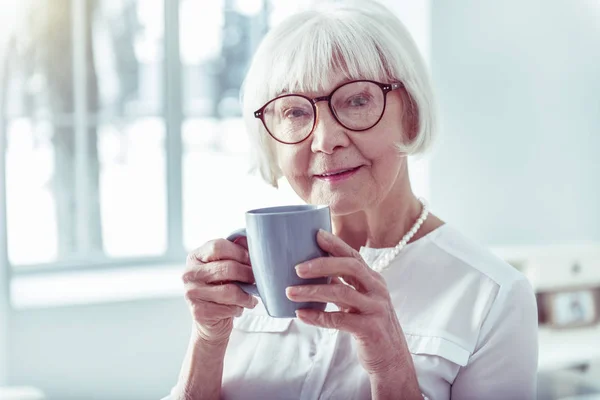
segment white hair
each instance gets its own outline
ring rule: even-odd
[[[373,0],[347,1],[327,1],[323,4],[290,16],[268,32],[257,49],[244,82],[241,95],[243,114],[251,145],[255,166],[266,181],[276,187],[282,173],[276,161],[274,150],[274,140],[270,137],[259,119],[255,118],[254,112],[271,99],[283,92],[320,92],[331,84],[332,74],[342,74],[348,79],[369,79],[385,83],[402,82],[406,91],[403,95],[405,113],[403,119],[409,130],[408,140],[398,144],[398,151],[408,155],[422,154],[431,148],[436,128],[436,113],[430,76],[426,65],[413,39],[401,21],[387,8]]]

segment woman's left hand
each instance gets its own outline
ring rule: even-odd
[[[347,331],[355,337],[358,345],[358,354],[363,367],[371,377],[389,377],[399,374],[404,378],[415,377],[413,362],[384,279],[381,274],[372,270],[365,262],[359,253],[335,235],[321,230],[316,237],[320,247],[332,257],[322,257],[300,264],[296,268],[298,276],[305,278],[332,277],[332,285],[304,285],[288,287],[287,294],[290,300],[301,302],[330,302],[336,304],[340,310],[335,312],[325,312],[309,309],[298,310],[297,316],[305,323],[322,327]]]

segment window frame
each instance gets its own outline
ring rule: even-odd
[[[183,239],[183,212],[182,157],[183,153],[182,132],[183,113],[182,106],[182,84],[179,39],[179,1],[162,0],[161,4],[163,8],[164,35],[163,40],[163,66],[162,83],[164,100],[159,114],[146,115],[160,118],[164,121],[165,131],[165,182],[166,196],[167,242],[166,251],[160,256],[109,257],[105,254],[90,253],[83,242],[82,253],[55,262],[28,264],[11,264],[8,255],[8,245],[6,191],[6,127],[19,116],[0,113],[0,215],[0,285],[9,293],[11,276],[47,273],[71,272],[147,266],[160,267],[178,262],[184,263],[186,252]],[[86,23],[91,23],[85,19],[85,0],[72,0],[72,27],[73,65],[74,111],[73,116],[59,116],[41,117],[42,120],[70,119],[75,131],[76,199],[77,233],[83,238],[88,237],[88,227],[86,219],[87,211],[86,202],[80,200],[85,198],[89,188],[86,177],[88,172],[85,156],[87,144],[87,129],[89,125],[96,125],[104,119],[104,115],[91,116],[88,111],[86,87]],[[125,120],[134,120],[145,115],[127,115]]]

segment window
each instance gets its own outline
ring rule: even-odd
[[[0,84],[0,131],[5,139],[5,162],[8,260],[14,271],[97,267],[183,260],[185,252],[214,237],[223,236],[244,224],[243,213],[248,209],[270,205],[297,203],[301,201],[284,182],[280,190],[273,189],[248,170],[248,145],[238,102],[240,85],[255,48],[269,27],[300,7],[299,3],[280,0],[224,0],[207,2],[194,0],[40,0],[33,2],[9,1],[16,21],[0,48],[0,61],[4,66]],[[420,194],[426,189],[424,168],[418,168],[415,187]]]
[[[166,206],[165,141],[166,131],[163,111],[164,15],[161,1],[128,0],[46,0],[26,3],[20,9],[19,26],[14,30],[7,51],[6,97],[5,118],[8,255],[10,263],[15,266],[49,263],[57,264],[94,263],[122,257],[159,256],[166,254]]]

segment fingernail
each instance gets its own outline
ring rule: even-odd
[[[329,240],[328,232],[323,229],[319,229],[318,234],[325,240]]]
[[[304,263],[297,265],[295,268],[297,275],[301,276],[305,274],[309,271],[310,267],[310,264],[308,263]]]
[[[257,306],[259,302],[257,298],[253,297],[252,300],[252,304],[253,308]]]
[[[296,295],[298,293],[298,289],[296,287],[292,286],[286,288],[286,295],[289,299],[292,296]]]

